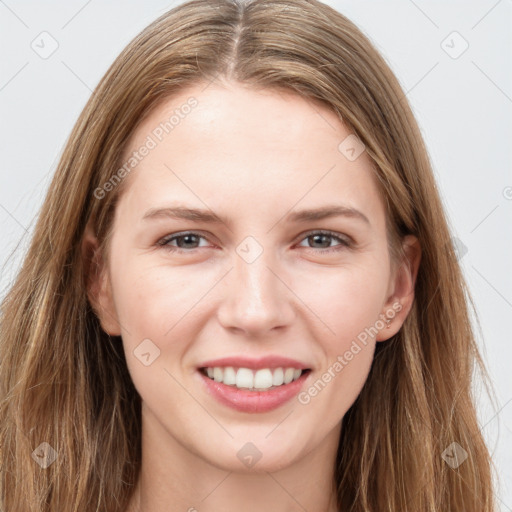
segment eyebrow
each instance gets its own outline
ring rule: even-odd
[[[150,208],[143,216],[143,220],[147,220],[163,218],[170,218],[180,220],[187,220],[195,222],[200,222],[218,224],[220,223],[229,224],[229,219],[217,215],[209,210],[177,206],[173,207],[157,208]],[[334,217],[345,217],[362,220],[369,225],[372,225],[367,217],[360,211],[354,208],[342,205],[327,205],[319,208],[296,211],[289,213],[286,217],[286,221],[294,223],[316,221]]]

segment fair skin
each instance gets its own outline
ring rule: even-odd
[[[253,90],[230,82],[190,87],[159,106],[135,131],[126,151],[127,156],[142,145],[151,131],[194,95],[199,104],[136,166],[117,207],[109,256],[89,293],[105,332],[121,336],[131,377],[142,399],[142,472],[129,511],[160,512],[264,510],[336,512],[335,492],[331,484],[343,416],[356,399],[367,379],[376,342],[384,342],[399,330],[411,307],[420,252],[416,238],[408,236],[404,243],[407,259],[393,267],[387,247],[384,204],[376,186],[366,151],[351,162],[337,147],[352,132],[324,107],[290,93]],[[348,349],[361,332],[373,325],[398,302],[401,306],[388,327],[383,326],[307,405],[294,398],[273,410],[261,413],[240,412],[214,399],[206,390],[197,366],[206,360],[239,355],[257,357],[269,354],[292,357],[311,369],[302,389],[309,389]],[[148,209],[178,205],[209,210],[228,220],[226,224],[168,218],[142,219]],[[340,216],[313,221],[292,222],[288,217],[293,212],[335,204],[356,208],[368,218],[367,222],[358,217]],[[160,349],[160,356],[146,367],[133,352],[145,338]],[[249,442],[256,446],[262,457],[250,468],[236,454]],[[249,264],[236,250],[241,246],[255,252],[256,248],[242,243],[247,236],[254,237],[263,252]],[[157,245],[166,236],[187,231],[200,232],[198,237],[175,239],[166,246]],[[314,237],[310,231],[329,230],[354,243],[349,248],[333,237]],[[84,244],[97,245],[95,238],[89,233]]]

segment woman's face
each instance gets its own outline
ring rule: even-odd
[[[162,451],[169,440],[215,466],[238,471],[250,468],[272,471],[297,461],[314,449],[328,445],[330,454],[338,442],[341,420],[358,395],[368,375],[376,342],[390,338],[400,327],[412,301],[411,283],[395,274],[388,255],[384,205],[372,177],[369,158],[360,142],[343,126],[333,112],[293,94],[251,90],[231,82],[223,86],[202,84],[185,90],[152,112],[135,132],[126,151],[127,187],[116,209],[106,283],[100,295],[102,327],[111,334],[121,334],[130,373],[143,402],[143,423],[161,440]],[[393,317],[387,330],[381,314]],[[337,207],[337,214],[321,214]]]

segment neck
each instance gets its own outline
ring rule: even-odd
[[[340,430],[340,426],[332,431],[323,441],[298,460],[293,461],[280,469],[273,468],[266,470],[264,464],[256,464],[253,469],[240,472],[236,469],[216,466],[214,461],[209,461],[180,444],[147,410],[143,413],[142,436],[142,463],[140,475],[127,512],[212,512],[220,510],[231,512],[242,510],[258,511],[265,510],[278,510],[282,512],[296,512],[306,510],[314,510],[318,512],[337,512],[337,502],[334,481],[334,465]]]

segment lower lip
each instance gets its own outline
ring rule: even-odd
[[[305,372],[296,380],[273,389],[266,391],[251,391],[231,386],[212,380],[200,371],[198,371],[206,386],[208,392],[214,396],[221,403],[241,412],[254,413],[260,413],[270,411],[279,407],[290,400],[299,393],[305,381],[310,373],[310,371]]]

